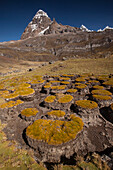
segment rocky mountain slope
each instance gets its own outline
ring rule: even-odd
[[[104,57],[108,57],[112,55],[113,53],[113,29],[107,26],[105,29],[96,31],[91,30],[87,29],[83,24],[80,28],[68,26],[69,25],[63,25],[56,22],[55,19],[51,20],[45,11],[39,10],[28,25],[23,33],[21,37],[21,40],[8,42],[0,43],[0,56],[4,56],[9,58],[13,58],[25,60],[38,61],[46,61],[63,59],[67,59],[71,57],[78,58],[84,57],[85,58],[89,57],[93,58]]]

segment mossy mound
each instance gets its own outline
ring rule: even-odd
[[[58,102],[61,103],[68,103],[72,101],[73,100],[73,96],[69,95],[64,95],[58,99]]]
[[[110,107],[113,112],[113,102]]]
[[[32,125],[28,126],[26,130],[26,134],[29,138],[34,139],[36,140],[45,142],[50,145],[57,145],[68,142],[69,141],[75,138],[78,132],[80,132],[83,128],[83,124],[82,120],[78,117],[75,117],[75,115],[70,115],[71,121],[62,121],[58,120],[52,121],[54,120],[48,120],[40,119],[35,121]]]
[[[20,96],[16,93],[10,93],[10,94],[3,97],[6,99],[13,99],[18,97]]]
[[[104,95],[106,96],[102,95],[93,95],[94,98],[98,100],[111,100],[112,99],[111,96]]]
[[[83,77],[79,77],[75,79],[77,82],[85,82],[86,81]]]
[[[44,89],[48,89],[51,88],[51,83],[47,83],[44,85]]]
[[[92,87],[95,89],[104,89],[104,87],[102,86],[96,85]]]
[[[50,116],[63,117],[65,114],[65,112],[60,110],[53,110],[53,111],[46,113]]]
[[[66,85],[61,85],[59,86],[52,86],[51,89],[54,90],[64,90],[66,87]]]
[[[89,80],[88,82],[92,84],[100,84],[100,82],[96,80]]]
[[[46,97],[44,101],[48,103],[51,103],[55,101],[56,97],[57,96],[52,95],[47,97]]]
[[[32,81],[31,82],[32,86],[34,84],[42,84],[46,81],[44,80],[39,80],[41,81],[34,80]]]
[[[98,104],[96,102],[89,100],[79,100],[75,102],[76,105],[86,109],[94,109],[98,107]]]
[[[1,97],[0,98],[0,105],[4,104],[5,103],[6,103],[5,99]]]
[[[113,78],[110,79],[102,84],[109,86],[113,86]]]
[[[101,76],[97,76],[98,81],[99,80],[106,81],[109,79],[108,75],[99,75]]]
[[[70,77],[68,78],[73,77],[74,77],[74,74],[64,74],[61,76],[66,77]]]
[[[61,81],[60,83],[65,85],[69,85],[71,83],[67,81]]]
[[[19,105],[20,104],[25,103],[23,101],[19,100],[15,101],[10,101],[1,105],[0,108],[8,108]]]
[[[9,94],[9,91],[7,90],[2,90],[4,91],[0,91],[0,97],[3,97]]]
[[[62,81],[70,81],[70,78],[68,77],[60,77],[59,80]]]
[[[70,93],[76,93],[77,91],[77,89],[68,89],[67,92]]]
[[[113,94],[112,93],[106,90],[92,90],[91,94],[92,92],[92,94],[105,95],[109,96]]]
[[[21,115],[28,117],[32,116],[36,116],[36,115],[38,112],[39,111],[35,108],[27,108],[21,111]]]
[[[30,88],[24,88],[23,90],[21,89],[16,90],[16,93],[20,95],[21,96],[27,96],[35,93],[34,89]]]
[[[76,88],[79,89],[84,89],[88,86],[84,84],[79,84],[81,85],[77,85]]]
[[[58,83],[59,85],[60,81],[50,80],[52,81],[48,81],[52,84],[57,84]]]

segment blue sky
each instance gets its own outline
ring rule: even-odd
[[[58,23],[61,23],[65,25],[69,25],[77,27],[80,27],[82,23],[83,24],[89,29],[91,29],[96,30],[100,28],[103,29],[106,25],[113,27],[113,0],[55,0],[57,1],[49,0],[2,0],[0,3],[0,42],[5,41],[14,40],[16,40],[20,39],[21,35],[28,24],[39,9],[45,10],[51,19],[55,18]]]

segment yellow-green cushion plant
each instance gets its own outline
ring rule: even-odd
[[[110,107],[112,110],[113,112],[113,102]]]
[[[94,98],[98,100],[111,100],[112,99],[111,96],[98,95],[93,95]]]
[[[6,103],[5,99],[1,97],[0,98],[0,106],[5,103]]]
[[[35,80],[34,80],[30,82],[32,83],[30,84],[42,84],[46,81],[44,80],[39,80],[41,81]]]
[[[104,85],[113,86],[113,78],[112,78],[107,81],[103,83]]]
[[[52,86],[51,89],[54,90],[64,90],[66,87],[66,85],[61,85],[59,86]]]
[[[92,83],[99,83],[99,81],[95,80],[90,80],[87,82]]]
[[[49,89],[51,87],[51,83],[46,83],[44,87],[45,89]]]
[[[104,89],[104,87],[102,86],[96,85],[92,87],[95,89]]]
[[[5,90],[4,91],[0,91],[0,96],[3,97],[9,94],[9,91]]]
[[[76,115],[71,115],[71,121],[62,121],[58,120],[52,121],[54,120],[48,120],[40,119],[35,121],[32,125],[28,126],[26,130],[26,134],[29,138],[37,140],[43,142],[41,141],[45,142],[50,145],[57,145],[65,143],[73,139],[75,139],[76,135],[83,129],[83,124],[82,119],[79,119],[81,118],[74,116]]]
[[[85,82],[86,81],[83,77],[80,77],[75,79],[77,82]]]
[[[85,85],[81,83],[76,82],[78,83],[75,83],[76,87],[78,85]]]
[[[48,82],[55,84],[53,83],[60,83],[60,81],[59,81],[52,80]]]
[[[65,114],[65,112],[60,110],[53,110],[53,111],[46,113],[50,116],[63,117]]]
[[[18,97],[20,96],[16,93],[10,93],[9,95],[5,95],[4,98],[7,99],[13,99]]]
[[[67,77],[60,77],[60,79],[59,77],[60,81],[69,81],[71,79]]]
[[[76,105],[86,109],[93,109],[98,107],[98,104],[96,102],[89,100],[79,100],[75,102]]]
[[[59,103],[68,103],[72,101],[73,97],[74,96],[69,95],[65,95],[60,98],[58,100]]]
[[[16,89],[16,93],[20,95],[21,96],[27,96],[35,93],[34,89],[30,88],[26,88],[22,90],[21,89],[17,90]]]
[[[76,93],[77,91],[77,89],[68,89],[67,92],[70,93]]]
[[[39,111],[35,108],[27,108],[21,111],[21,115],[28,117],[32,116],[36,116],[36,115],[38,112]]]
[[[83,89],[87,87],[87,85],[83,84],[76,86],[77,89]]]
[[[25,103],[23,101],[19,100],[15,101],[10,101],[1,105],[0,108],[8,108],[19,105],[20,104]]]
[[[44,101],[48,103],[51,103],[55,101],[56,97],[57,96],[52,95],[47,97],[46,97]]]
[[[102,90],[98,89],[100,90],[92,90],[91,94],[92,92],[92,94],[105,95],[109,95],[107,96],[112,95],[112,93],[106,90]]]
[[[62,81],[59,83],[66,85],[70,84],[70,82],[66,81]]]
[[[99,80],[102,80],[107,81],[109,79],[108,75],[99,75],[101,76],[97,76],[98,81]]]
[[[74,77],[74,74],[64,74],[61,76],[66,77]]]

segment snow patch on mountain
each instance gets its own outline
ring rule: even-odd
[[[31,26],[32,32],[37,29],[38,25],[36,24],[32,24]]]
[[[113,30],[113,28],[108,26],[106,26],[103,30],[101,29],[97,30],[97,32],[102,32],[108,29]]]
[[[81,26],[80,28],[82,31],[91,32],[94,30],[89,30],[86,26],[82,25]]]
[[[48,26],[47,28],[43,30],[38,34],[39,36],[44,35],[45,31],[46,31],[51,27]]]
[[[39,18],[46,16],[44,17],[48,17],[47,13],[40,9],[36,14],[34,17],[34,19],[38,19],[36,18],[41,19]]]

